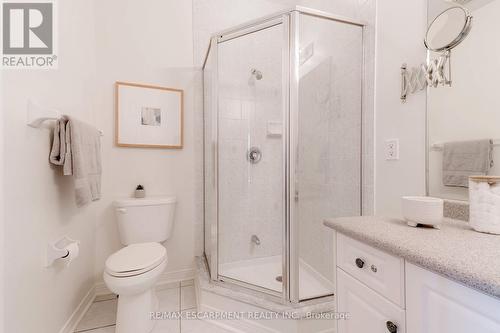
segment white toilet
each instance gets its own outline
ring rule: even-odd
[[[105,262],[104,280],[108,288],[113,292],[119,295],[115,333],[147,333],[153,329],[155,321],[150,319],[150,313],[158,310],[158,302],[154,287],[167,265],[167,255],[165,247],[161,244],[170,237],[174,219],[176,197],[154,197],[152,198],[115,200],[114,205],[117,217],[118,227],[121,243],[126,246],[109,257]]]

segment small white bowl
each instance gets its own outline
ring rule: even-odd
[[[430,197],[406,196],[402,198],[402,213],[409,226],[415,227],[419,224],[430,226],[439,229],[443,219],[443,199]]]

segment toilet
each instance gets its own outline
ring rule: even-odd
[[[161,243],[169,239],[173,225],[176,201],[176,197],[155,197],[151,198],[132,199],[130,198],[114,201],[114,207],[117,219],[120,241],[125,247],[111,255],[106,261],[103,275],[105,283],[110,290],[119,296],[116,323],[115,333],[148,333],[154,328],[155,321],[150,319],[150,313],[158,310],[158,302],[154,287],[167,265],[168,259],[166,249]]]

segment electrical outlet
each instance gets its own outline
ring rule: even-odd
[[[386,160],[399,160],[399,140],[397,139],[390,139],[385,141],[385,156]]]

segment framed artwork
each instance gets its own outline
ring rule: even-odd
[[[116,123],[115,134],[115,141],[117,146],[125,147],[163,148],[181,149],[183,145],[183,90],[165,87],[123,82],[115,82],[115,119]]]

